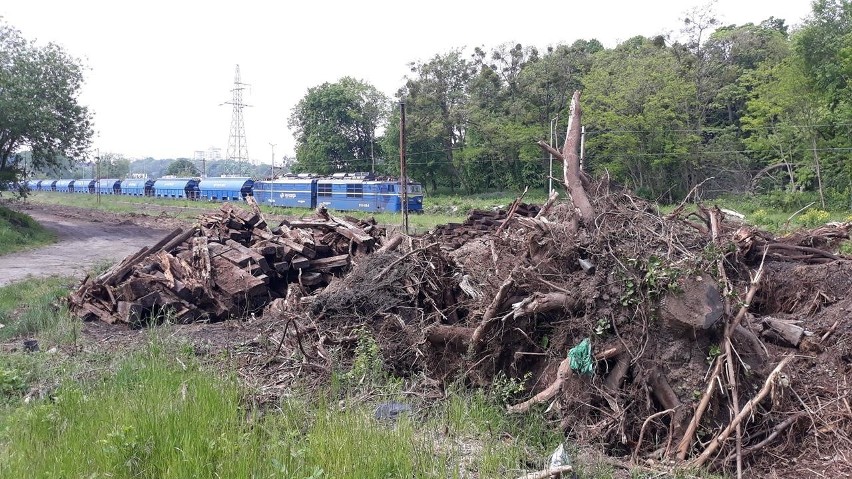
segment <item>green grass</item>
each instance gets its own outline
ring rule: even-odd
[[[246,409],[243,390],[233,374],[212,372],[201,365],[192,355],[154,340],[147,348],[122,358],[115,367],[102,367],[102,375],[68,378],[45,398],[25,403],[15,402],[28,388],[27,372],[37,368],[19,362],[39,356],[18,353],[17,363],[7,358],[0,359],[0,392],[7,400],[0,412],[0,477],[109,477],[124,478],[245,477],[364,478],[409,477],[442,478],[451,477],[514,477],[531,462],[543,467],[547,454],[559,440],[538,417],[510,418],[483,393],[455,391],[446,399],[428,407],[415,405],[415,413],[390,423],[374,420],[372,413],[376,401],[336,400],[329,392],[298,393],[265,411]]]
[[[42,279],[33,278],[14,283],[0,288],[0,322],[3,326],[0,330],[0,340],[51,332],[62,324],[69,322],[68,313],[60,301],[67,293],[74,280],[69,278],[61,277],[51,277]]]
[[[0,206],[0,255],[6,254],[48,244],[56,240],[55,234],[44,228],[33,219],[27,215]]]

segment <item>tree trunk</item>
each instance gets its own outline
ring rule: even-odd
[[[571,102],[569,123],[567,129],[567,136],[562,155],[565,160],[563,164],[563,173],[565,182],[568,188],[568,192],[574,205],[578,210],[586,226],[594,225],[594,211],[580,178],[580,169],[579,146],[581,134],[581,109],[579,101],[580,91],[575,91]]]

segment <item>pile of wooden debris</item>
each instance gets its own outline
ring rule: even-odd
[[[200,217],[197,225],[186,230],[178,228],[151,247],[145,247],[97,277],[87,277],[69,299],[71,312],[85,320],[98,319],[111,323],[118,321],[136,325],[145,324],[150,317],[166,314],[171,321],[182,323],[204,320],[212,321],[244,316],[260,308],[273,299],[286,295],[290,283],[297,283],[307,291],[327,285],[333,277],[347,270],[352,257],[371,253],[384,236],[384,230],[371,221],[334,217],[321,210],[316,219],[285,222],[271,229],[254,203],[251,211],[225,203],[217,213]]]

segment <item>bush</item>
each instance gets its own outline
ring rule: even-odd
[[[817,209],[808,209],[798,217],[798,222],[807,227],[812,228],[827,223],[830,217],[830,213],[826,211]]]

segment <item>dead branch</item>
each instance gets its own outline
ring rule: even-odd
[[[518,208],[518,206],[522,201],[524,197],[528,191],[528,187],[525,187],[524,191],[514,200],[510,207],[505,220],[501,224],[496,231],[495,234],[498,235],[504,230],[506,226],[510,221]]]
[[[638,457],[639,450],[641,446],[644,436],[646,427],[649,423],[649,422],[658,417],[674,412],[674,409],[667,409],[653,414],[646,418],[641,427],[639,437],[633,452],[633,456],[634,460]]]
[[[710,442],[703,452],[693,463],[697,467],[702,467],[721,445],[744,419],[750,415],[755,406],[767,396],[772,386],[775,379],[786,365],[792,360],[794,356],[786,356],[775,368],[768,376],[762,388],[755,396],[746,403],[739,413],[725,429]]]
[[[534,218],[537,219],[544,217],[548,214],[555,203],[558,197],[558,191],[554,190],[550,192],[550,193],[546,202],[541,208]]]
[[[479,324],[474,331],[471,337],[470,352],[474,354],[479,352],[484,342],[483,339],[486,329],[497,315],[507,297],[509,292],[514,285],[514,274],[518,267],[512,271],[501,285],[496,295],[484,313],[482,318]]]
[[[380,272],[374,279],[377,280],[386,276],[390,270],[401,262],[408,257],[420,252],[428,250],[428,249],[438,245],[438,243],[432,243],[420,248],[412,250],[402,256],[389,264],[384,268]]]
[[[559,475],[566,472],[573,472],[573,466],[565,465],[567,466],[561,466],[549,468],[543,470],[525,474],[523,476],[519,476],[517,479],[545,479]]]
[[[768,436],[758,443],[743,450],[742,451],[742,456],[748,455],[768,445],[785,429],[801,418],[807,416],[807,413],[803,412],[798,412],[777,425],[773,428],[771,433]],[[732,453],[725,458],[724,462],[729,462],[738,454]]]
[[[691,447],[693,438],[704,412],[708,406],[716,385],[718,376],[720,374],[723,361],[723,357],[717,357],[714,368],[708,380],[705,391],[697,407],[684,435],[678,445],[677,450],[677,459],[683,461],[686,457]]]

